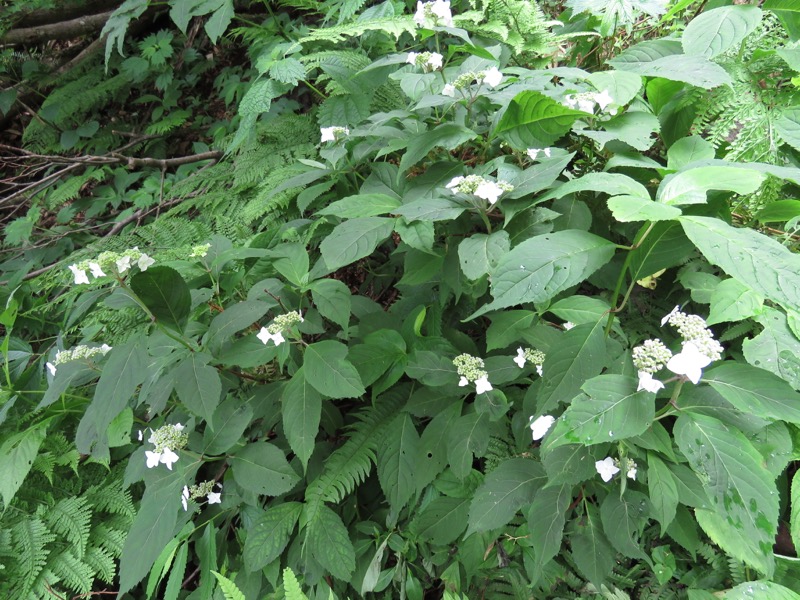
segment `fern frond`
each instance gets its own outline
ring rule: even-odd
[[[80,559],[75,553],[74,548],[68,548],[68,549],[56,555],[48,563],[48,567],[58,579],[61,584],[78,594],[86,594],[91,590],[94,577],[94,570]]]
[[[59,501],[46,512],[46,522],[52,532],[61,536],[74,547],[76,558],[80,559],[84,553],[88,542],[92,513],[89,509],[89,502],[83,497],[69,497]]]
[[[50,551],[46,546],[56,539],[41,519],[35,517],[21,520],[12,529],[13,544],[16,556],[14,571],[15,587],[15,597],[23,598],[29,594],[36,584],[47,562]]]
[[[341,42],[350,37],[358,37],[369,31],[381,31],[390,35],[397,39],[404,33],[415,34],[417,27],[411,15],[400,15],[392,17],[387,17],[366,21],[358,21],[348,24],[312,29],[310,33],[297,41],[301,44],[311,42],[327,42],[336,43]]]

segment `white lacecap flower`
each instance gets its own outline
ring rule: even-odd
[[[577,102],[578,106],[578,109],[584,112],[590,113],[594,113],[594,104],[595,104],[593,100],[589,98],[578,98]]]
[[[532,433],[532,437],[533,441],[537,441],[543,438],[555,422],[555,417],[548,415],[543,415],[534,420],[531,421],[530,426]]]
[[[207,494],[207,498],[208,504],[216,504],[221,503],[221,493],[219,492],[210,492]]]
[[[497,183],[490,181],[483,181],[475,190],[473,195],[486,200],[491,204],[495,204],[504,191]]]
[[[189,488],[186,486],[184,486],[182,492],[181,496],[181,500],[182,506],[184,511],[188,511],[188,501],[190,496],[189,492]]]
[[[646,371],[638,371],[638,378],[639,379],[637,391],[644,390],[654,393],[665,387],[663,382],[653,378],[652,374]]]
[[[145,452],[146,458],[146,464],[147,468],[152,468],[157,467],[160,461],[162,453],[160,452],[146,450]]]
[[[610,94],[609,94],[608,90],[604,90],[596,95],[595,93],[593,100],[597,103],[601,110],[601,111],[605,111],[606,107],[612,104],[614,101]]]
[[[524,368],[526,362],[526,358],[524,350],[521,346],[517,350],[517,356],[513,359],[515,363],[520,367],[518,368]]]
[[[637,467],[636,463],[630,460],[629,460],[628,464],[629,466],[626,474],[629,479],[635,480],[636,478],[637,471]]]
[[[432,52],[428,58],[427,63],[429,70],[437,70],[442,68],[443,64],[443,57],[440,53]]]
[[[537,373],[540,377],[543,376],[543,365],[536,365],[536,369]]]
[[[116,262],[117,269],[120,274],[123,273],[129,269],[131,265],[131,256],[124,256],[119,259]]]
[[[168,470],[172,470],[172,465],[179,460],[179,456],[174,452],[168,448],[164,448],[160,455],[159,462],[167,466]]]
[[[481,394],[492,390],[493,388],[491,384],[488,380],[488,375],[483,375],[485,376],[479,378],[475,380],[476,393]]]
[[[409,52],[407,56],[406,62],[413,65],[416,65],[416,59],[419,54],[420,53],[413,52]]]
[[[466,179],[462,176],[458,176],[454,178],[448,183],[447,183],[445,187],[452,190],[454,193],[458,193],[457,187]]]
[[[75,264],[68,267],[72,272],[74,277],[74,284],[88,284],[90,283],[85,269],[81,269]]]
[[[600,475],[604,482],[610,481],[614,475],[620,472],[619,468],[612,457],[606,457],[605,459],[595,462],[595,466],[598,473]]]
[[[106,276],[99,264],[95,262],[91,262],[87,264],[93,277],[97,278]]]
[[[707,366],[712,362],[711,358],[702,353],[692,341],[688,341],[684,343],[681,352],[672,356],[668,362],[666,368],[676,374],[684,376],[694,384],[698,383],[702,375],[702,369]]]
[[[494,88],[498,86],[502,80],[503,76],[497,67],[492,67],[483,73],[482,82],[489,86],[489,87]]]
[[[424,26],[428,25],[453,27],[453,20],[449,0],[433,0],[435,1],[422,3],[421,1],[417,1],[417,7],[413,20],[419,26]]]
[[[266,327],[262,327],[260,331],[257,335],[258,339],[262,341],[262,343],[266,345],[270,340],[274,342],[276,346],[277,346],[284,342],[285,340],[281,332],[271,333],[269,331]]]
[[[137,265],[141,271],[145,271],[151,266],[155,263],[155,260],[146,254],[143,253],[137,261]]]
[[[51,376],[55,376],[56,374],[56,368],[52,363],[48,362],[46,362],[46,367]]]
[[[453,84],[448,83],[444,87],[441,92],[441,94],[450,97],[454,97],[455,93],[455,88]]]
[[[342,136],[349,135],[349,130],[347,127],[337,126],[333,126],[329,127],[323,127],[320,129],[321,137],[321,143],[332,141],[336,141]]]
[[[469,380],[466,377],[462,376],[461,376],[459,380],[458,385],[461,387],[467,386],[469,384]]]

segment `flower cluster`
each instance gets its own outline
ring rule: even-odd
[[[424,3],[420,1],[417,2],[417,8],[413,19],[416,24],[421,27],[427,26],[437,26],[452,27],[454,24],[449,0],[433,0],[435,1]]]
[[[545,148],[541,149],[537,148],[527,148],[527,154],[531,160],[537,160],[539,153],[543,153],[544,157],[549,158],[551,157],[551,148]]]
[[[205,244],[197,245],[193,246],[190,255],[189,253],[189,258],[201,258],[206,256],[211,246],[210,242]]]
[[[665,386],[662,382],[653,378],[652,375],[666,366],[672,355],[671,351],[658,339],[647,340],[640,346],[635,347],[632,352],[633,362],[638,371],[639,382],[637,391],[644,390],[655,393]]]
[[[525,348],[519,347],[517,350],[517,355],[513,360],[520,368],[524,368],[525,364],[527,363],[535,365],[537,373],[541,376],[543,375],[542,366],[545,359],[545,355],[543,352],[529,348]]]
[[[299,311],[294,311],[275,317],[272,323],[266,327],[262,327],[257,336],[260,341],[266,345],[271,339],[277,346],[286,341],[282,333],[297,323],[302,323],[304,319]]]
[[[515,188],[506,181],[495,182],[476,175],[470,175],[468,176],[459,176],[452,179],[445,187],[450,190],[455,194],[460,193],[473,195],[488,201],[490,204],[494,204],[504,192],[510,192]]]
[[[424,72],[428,73],[442,68],[443,64],[443,57],[441,54],[434,52],[422,52],[424,53],[409,52],[407,58],[406,62],[423,69]]]
[[[543,415],[534,420],[533,417],[530,417],[530,426],[532,433],[532,437],[533,441],[537,441],[543,438],[555,422],[555,417],[548,415]]]
[[[184,426],[179,423],[172,425],[165,425],[152,432],[148,442],[154,445],[154,451],[145,451],[147,468],[151,468],[155,467],[159,464],[165,464],[169,470],[172,470],[172,465],[180,458],[175,451],[183,448],[188,443],[188,434],[184,433]]]
[[[87,360],[99,355],[105,355],[113,348],[105,343],[101,346],[97,346],[93,347],[82,345],[75,346],[74,348],[57,352],[53,363],[47,362],[46,366],[51,375],[55,375],[57,366],[64,363],[77,360]]]
[[[662,326],[667,322],[677,328],[679,333],[684,339],[681,352],[671,357],[666,365],[667,369],[678,375],[684,376],[693,383],[697,384],[702,374],[702,369],[707,366],[713,361],[720,359],[723,349],[719,342],[713,338],[713,334],[707,327],[705,320],[696,315],[689,315],[680,311],[677,305],[662,321]]]
[[[465,73],[456,78],[453,82],[445,85],[441,93],[446,96],[455,97],[455,90],[462,90],[467,88],[475,82],[480,85],[484,83],[491,88],[495,88],[499,85],[503,78],[502,74],[497,67],[493,67],[483,71]]]
[[[205,498],[208,504],[216,504],[221,503],[221,492],[213,492],[214,486],[221,490],[222,484],[211,481],[206,481],[202,483],[194,485],[190,487],[184,485],[181,496],[181,501],[184,511],[188,511],[188,502],[190,499],[196,501]]]
[[[609,114],[613,116],[617,113],[617,109],[611,105],[615,102],[607,90],[598,93],[586,92],[588,93],[566,95],[563,102],[565,106],[585,112],[594,114],[595,104],[599,106],[601,111],[608,109]]]
[[[468,354],[461,354],[452,361],[454,365],[460,378],[458,385],[462,387],[466,386],[470,383],[474,383],[478,394],[490,391],[494,388],[488,380],[488,374],[484,369],[484,361],[478,357],[474,357]]]
[[[621,470],[621,462],[617,459],[611,457],[607,457],[602,460],[595,462],[595,468],[605,483],[609,481]],[[626,476],[631,479],[636,480],[637,466],[633,459],[625,458],[626,463],[625,467],[626,471]]]
[[[134,262],[141,271],[146,271],[148,267],[155,263],[154,259],[138,250],[138,246],[120,253],[107,251],[102,253],[94,260],[88,260],[73,264],[68,267],[73,275],[75,284],[90,284],[87,272],[88,270],[95,279],[106,276],[107,272],[115,272],[120,275],[129,270]]]
[[[332,126],[330,127],[323,127],[320,129],[321,137],[321,143],[332,141],[334,142],[350,134],[349,128],[340,126]]]

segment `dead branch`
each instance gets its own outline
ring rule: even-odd
[[[85,0],[79,4],[74,4],[58,3],[64,5],[51,9],[42,9],[30,11],[22,14],[18,20],[14,23],[14,28],[26,28],[45,25],[75,19],[84,16],[104,12],[115,9],[121,4],[121,0]]]
[[[67,40],[101,30],[113,11],[96,14],[84,16],[71,20],[39,26],[9,30],[0,40],[3,44],[28,44],[51,40]]]

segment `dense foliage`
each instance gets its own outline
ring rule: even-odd
[[[463,0],[422,2],[344,0],[235,3],[231,0],[77,0],[65,4],[38,0],[4,13],[0,100],[4,246],[0,271],[4,357],[0,409],[0,597],[20,599],[88,597],[99,593],[137,599],[553,598],[800,599],[800,477],[800,259],[795,252],[800,218],[800,101],[800,11],[792,0],[769,0],[761,6],[728,2]]]

